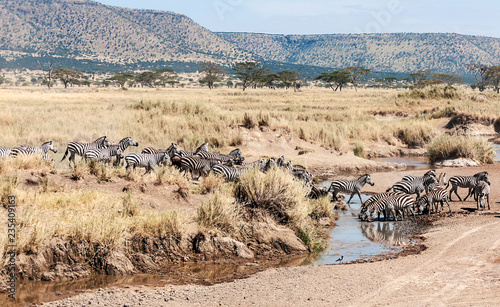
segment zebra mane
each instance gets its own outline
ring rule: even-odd
[[[204,151],[208,152],[209,150],[208,145],[210,144],[207,142],[205,143],[204,143],[198,147],[195,151],[195,153],[200,151]]]
[[[127,136],[129,137],[126,137],[119,141],[118,144],[120,144],[126,142],[127,140],[131,140],[131,137]]]
[[[102,142],[103,141],[107,139],[107,136],[103,136],[99,138],[94,141],[94,143]]]
[[[44,142],[40,147],[44,146],[45,145],[52,145],[52,140],[49,140],[51,141]]]

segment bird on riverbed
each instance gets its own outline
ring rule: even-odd
[[[343,259],[343,255],[340,255],[342,256],[335,261],[341,263]]]

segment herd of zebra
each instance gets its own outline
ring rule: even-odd
[[[191,173],[191,178],[197,180],[201,176],[206,176],[211,172],[222,176],[229,181],[237,181],[241,174],[257,168],[263,172],[275,167],[279,167],[289,172],[296,178],[311,188],[309,198],[317,198],[323,195],[332,195],[332,201],[337,201],[339,192],[350,194],[348,205],[356,193],[362,204],[359,215],[362,220],[369,221],[379,219],[382,213],[387,221],[391,216],[396,220],[410,215],[414,216],[415,209],[420,214],[425,212],[438,212],[440,202],[442,211],[445,203],[451,211],[449,203],[453,191],[462,202],[457,192],[458,188],[468,188],[468,193],[464,201],[473,194],[477,202],[477,209],[484,209],[486,198],[489,207],[490,183],[487,172],[481,172],[471,176],[453,176],[446,183],[446,174],[437,175],[435,170],[430,170],[422,176],[406,176],[392,186],[384,193],[376,194],[363,203],[360,192],[365,184],[374,185],[369,174],[364,175],[355,180],[333,180],[328,189],[320,188],[313,184],[312,175],[302,166],[293,164],[282,156],[278,158],[260,159],[254,162],[244,162],[244,158],[240,149],[236,149],[227,154],[223,154],[209,151],[209,143],[204,143],[192,152],[179,149],[177,145],[173,143],[166,149],[158,149],[151,147],[146,147],[139,153],[132,152],[124,155],[124,151],[130,146],[139,146],[138,142],[129,137],[124,138],[116,144],[111,144],[106,135],[90,143],[72,142],[68,144],[61,162],[69,155],[69,164],[75,163],[75,156],[80,156],[86,161],[90,159],[109,164],[112,158],[116,156],[115,165],[119,165],[123,159],[126,163],[126,169],[141,167],[146,169],[146,173],[150,173],[157,166],[169,163],[179,168],[184,177]],[[47,160],[55,161],[48,155],[49,151],[58,152],[51,140],[38,147],[20,145],[15,148],[0,148],[0,158],[33,156],[37,155]],[[416,200],[410,195],[416,194]],[[446,189],[451,185],[451,190]],[[420,195],[425,191],[426,195]]]
[[[361,204],[359,218],[364,221],[372,221],[380,218],[382,213],[384,216],[384,220],[388,220],[392,216],[395,221],[400,217],[404,220],[405,214],[415,216],[415,210],[420,214],[442,211],[446,202],[451,213],[450,204],[452,193],[456,194],[460,201],[462,200],[458,193],[458,188],[468,188],[468,193],[464,200],[465,202],[469,196],[473,195],[477,203],[477,209],[485,209],[485,199],[488,205],[488,210],[490,210],[489,198],[490,190],[490,183],[487,172],[481,172],[471,176],[453,176],[446,183],[446,173],[441,173],[438,177],[435,170],[430,170],[422,176],[405,176],[398,182],[393,185],[384,193],[380,193],[372,196],[363,203],[360,193],[363,186],[367,183],[373,186],[374,184],[371,180],[370,175],[366,174],[360,177],[356,180],[336,180],[331,183],[328,189],[324,188],[323,193],[332,193],[332,200],[337,200],[337,193],[342,192],[351,195],[347,203],[349,204],[355,193],[359,196]],[[410,195],[416,194],[416,199]],[[451,190],[447,190],[451,184]],[[425,191],[426,195],[420,195]],[[441,209],[438,208],[441,203]]]
[[[123,159],[126,163],[126,169],[141,167],[146,169],[146,173],[150,173],[159,165],[171,164],[178,167],[184,176],[191,174],[191,179],[197,179],[201,176],[206,176],[211,172],[217,175],[221,175],[229,181],[237,181],[241,174],[249,171],[256,167],[264,172],[273,167],[280,167],[288,171],[307,185],[312,185],[312,176],[303,166],[293,165],[291,161],[286,161],[284,157],[263,159],[253,162],[245,162],[240,149],[236,149],[227,154],[223,154],[209,151],[209,143],[204,143],[192,152],[179,149],[177,145],[173,143],[166,149],[157,149],[153,147],[146,147],[139,153],[132,152],[124,155],[125,150],[130,146],[139,146],[138,142],[129,137],[124,138],[116,144],[111,144],[107,136],[103,136],[90,143],[72,142],[68,143],[61,162],[68,157],[69,165],[74,164],[76,156],[82,157],[85,161],[92,160],[105,163],[107,166],[115,156],[114,164],[119,165]],[[54,161],[48,154],[48,150],[58,152],[50,140],[39,147],[23,145],[13,148],[0,148],[0,158],[38,155],[45,159]]]

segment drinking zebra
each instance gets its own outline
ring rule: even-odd
[[[458,187],[463,188],[468,188],[469,190],[467,195],[463,201],[465,201],[472,193],[479,181],[484,181],[488,184],[490,184],[488,176],[488,172],[481,172],[471,176],[454,176],[450,178],[446,187],[447,189],[451,183],[452,187],[449,192],[450,201],[452,201],[451,196],[454,191],[460,201],[462,201],[461,197],[458,195],[457,191]]]
[[[418,210],[419,214],[423,213],[425,208],[428,208],[428,215],[433,209],[437,214],[439,207],[439,203],[441,203],[441,211],[443,210],[445,201],[449,208],[449,212],[451,212],[451,208],[448,200],[449,196],[448,191],[444,188],[439,188],[430,191],[420,199],[418,201]]]
[[[125,156],[126,166],[126,171],[132,166],[134,170],[137,166],[144,167],[146,170],[145,174],[146,174],[154,170],[157,165],[164,164],[168,163],[169,158],[167,154],[165,152],[157,154],[148,154],[130,153]]]
[[[361,205],[363,202],[361,197],[360,192],[363,186],[367,183],[372,186],[375,184],[371,180],[370,174],[366,174],[355,180],[350,181],[346,180],[336,180],[332,182],[328,190],[330,193],[331,191],[333,195],[332,200],[336,201],[338,200],[337,195],[340,192],[346,193],[350,193],[351,195],[347,203],[348,205],[355,194],[357,194],[359,197]]]
[[[85,152],[84,157],[86,159],[95,159],[99,161],[104,161],[105,163],[109,163],[109,161],[113,156],[117,156],[116,157],[115,165],[119,165],[120,161],[123,156],[124,151],[130,146],[136,146],[136,147],[140,144],[129,137],[124,138],[117,144],[110,145],[109,147],[100,149],[90,149]]]
[[[205,159],[201,158],[196,155],[191,156],[187,156],[181,157],[180,163],[181,165],[180,170],[181,174],[183,171],[186,177],[188,172],[191,173],[191,178],[197,180],[198,180],[200,176],[207,176],[214,165],[222,163],[222,161],[217,159]],[[194,177],[196,173],[199,176],[195,179]]]
[[[70,166],[71,162],[75,163],[75,155],[79,155],[83,158],[86,151],[93,149],[100,149],[109,147],[110,143],[107,136],[103,136],[90,143],[83,143],[74,141],[67,144],[67,148],[61,161],[62,162],[70,152],[69,161]]]
[[[368,216],[365,213],[371,210],[373,203],[374,205],[377,201],[387,197],[397,195],[402,193],[398,192],[387,192],[385,193],[381,193],[374,195],[369,198],[361,205],[360,210],[358,217],[363,220],[366,220]]]
[[[490,210],[489,193],[490,195],[490,187],[489,183],[486,182],[481,180],[482,181],[479,181],[475,188],[475,191],[477,203],[477,209],[478,211],[481,207],[483,211],[485,208],[485,198],[486,198],[488,205],[488,210]]]
[[[410,195],[406,194],[399,194],[397,195],[389,196],[385,198],[381,199],[374,204],[372,210],[369,214],[368,222],[374,220],[379,217],[381,212],[385,213],[384,214],[384,219],[388,220],[392,214],[397,222],[398,213],[401,213],[403,219],[405,211],[406,212],[414,217],[414,213],[413,208],[415,201]]]
[[[49,160],[53,161],[54,160],[47,155],[48,151],[52,151],[57,154],[57,150],[52,141],[48,141],[43,143],[40,147],[27,146],[23,145],[18,147],[11,150],[10,155],[15,158],[20,157],[25,157],[35,155],[39,155],[45,160]]]
[[[396,183],[385,191],[388,192],[392,189],[394,192],[399,191],[408,194],[417,194],[417,199],[419,199],[421,194],[424,190],[428,192],[428,186],[433,183],[437,182],[436,177],[432,176],[427,176],[423,177],[416,177],[412,181],[404,180],[400,181]]]

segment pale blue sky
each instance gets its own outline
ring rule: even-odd
[[[500,0],[477,0],[473,1],[453,0],[338,0],[178,0],[96,0],[100,3],[131,8],[151,9],[176,12],[186,15],[199,24],[213,31],[238,32],[249,32],[291,34],[373,33],[415,32],[424,33],[432,32],[468,34],[485,36],[500,37],[500,22],[498,16],[500,12]]]

